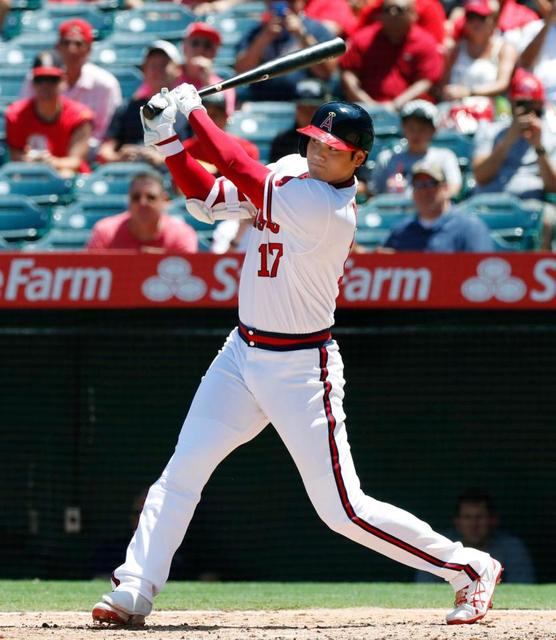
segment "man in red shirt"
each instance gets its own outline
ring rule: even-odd
[[[380,103],[390,110],[398,110],[408,101],[424,96],[435,82],[441,78],[443,67],[443,58],[438,44],[432,36],[416,24],[416,16],[413,0],[384,0],[380,15],[380,20],[359,31],[351,40],[347,51],[340,61],[342,72],[342,87],[347,100],[371,104]]]
[[[88,107],[62,95],[62,80],[64,73],[60,62],[52,52],[43,52],[37,56],[33,64],[32,77],[35,97],[16,101],[9,106],[6,112],[6,134],[11,160],[29,162],[35,161],[47,163],[65,177],[71,177],[77,172],[86,172],[90,170],[85,160],[88,150],[88,143],[92,130],[93,113]]]
[[[161,176],[153,171],[139,173],[131,180],[129,191],[129,210],[120,214],[103,218],[94,225],[87,249],[132,249],[150,252],[195,253],[198,248],[198,241],[195,230],[183,221],[169,216],[165,211],[167,196]]]

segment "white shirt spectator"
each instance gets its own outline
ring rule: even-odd
[[[62,94],[86,105],[92,110],[95,116],[92,136],[97,142],[94,146],[103,140],[106,130],[116,109],[122,102],[122,96],[119,83],[115,76],[106,70],[90,62],[86,62],[83,66],[78,81],[71,87],[66,87]],[[32,81],[28,77],[22,86],[21,97],[31,97],[33,93]]]

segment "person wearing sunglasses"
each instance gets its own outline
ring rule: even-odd
[[[65,75],[62,63],[55,52],[44,51],[38,54],[34,61],[31,74],[34,93],[33,97],[16,101],[9,106],[6,112],[6,134],[11,160],[27,162],[42,162],[48,164],[65,177],[71,177],[77,172],[90,172],[86,159],[94,115],[88,107],[63,95],[63,82]]]
[[[340,61],[342,88],[347,100],[370,104],[378,103],[390,110],[399,111],[406,103],[419,97],[426,97],[433,84],[441,79],[443,68],[443,58],[438,44],[432,35],[415,23],[417,19],[413,0],[384,0],[378,21],[360,30],[351,39],[346,53]]]
[[[545,93],[543,85],[539,78],[522,68],[518,68],[514,74],[508,94],[512,110],[511,122],[502,121],[481,125],[474,136],[475,148],[473,154],[473,169],[477,184],[475,193],[507,192],[521,198],[526,205],[531,200],[534,204],[543,203],[543,229],[540,248],[550,250],[552,241],[553,227],[556,222],[556,209],[544,201],[546,192],[556,192],[556,134],[551,129],[545,118]]]
[[[130,182],[128,194],[128,211],[103,218],[94,225],[87,247],[90,250],[129,249],[151,253],[171,252],[176,253],[196,253],[198,248],[198,240],[195,230],[181,219],[174,218],[166,213],[168,197],[161,174],[154,170],[137,173]]]
[[[403,220],[393,228],[384,245],[387,251],[467,252],[494,252],[494,246],[487,227],[479,218],[458,212],[450,201],[450,194],[444,171],[440,165],[425,160],[415,164],[412,169],[413,198],[416,210],[416,214]]]

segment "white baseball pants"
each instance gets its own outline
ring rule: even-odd
[[[331,529],[375,551],[416,569],[428,571],[449,581],[456,591],[474,580],[488,567],[490,555],[464,546],[432,531],[430,526],[404,510],[376,500],[363,493],[353,463],[347,438],[342,402],[344,395],[343,363],[335,340],[314,348],[285,351],[272,351],[248,345],[235,329],[209,368],[196,393],[181,431],[175,451],[158,481],[149,490],[137,528],[128,548],[125,562],[113,574],[114,585],[119,589],[134,589],[151,601],[167,581],[173,556],[182,541],[204,487],[217,465],[238,446],[252,439],[271,422],[286,445],[300,473],[307,492],[318,514]]]

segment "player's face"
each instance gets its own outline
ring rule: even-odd
[[[365,153],[362,151],[341,151],[333,148],[314,138],[309,138],[307,149],[307,158],[309,174],[312,178],[324,181],[332,184],[345,182],[351,178],[357,169],[365,161]]]

